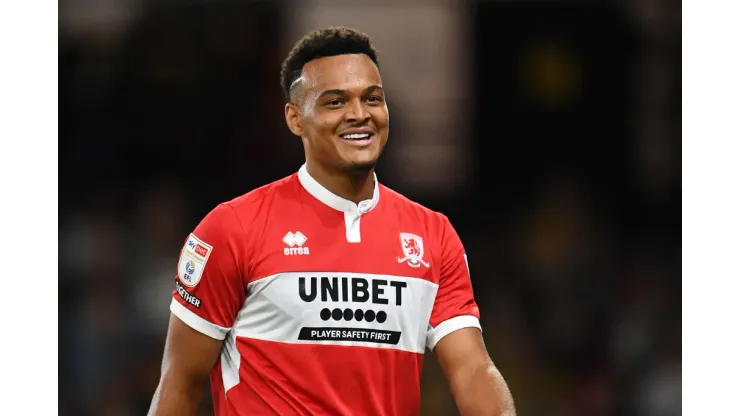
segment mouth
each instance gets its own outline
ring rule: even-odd
[[[339,135],[342,140],[348,144],[359,147],[366,146],[372,143],[373,138],[374,134],[371,130],[364,130],[360,131],[352,131],[343,133]]]

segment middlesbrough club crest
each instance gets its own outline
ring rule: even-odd
[[[406,262],[409,266],[417,268],[423,265],[428,268],[429,267],[429,263],[423,260],[424,248],[422,238],[416,235],[408,233],[400,233],[401,246],[404,254],[403,258],[400,255],[397,259],[398,263]]]

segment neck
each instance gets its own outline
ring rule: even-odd
[[[307,171],[317,182],[336,195],[342,198],[352,201],[356,204],[364,200],[372,199],[374,191],[374,169],[363,169],[352,172],[334,171],[324,168],[320,164],[312,163],[307,160],[306,167]]]

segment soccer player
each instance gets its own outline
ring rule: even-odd
[[[303,141],[306,162],[296,173],[216,206],[187,237],[179,260],[160,381],[152,402],[150,415],[191,415],[196,411],[209,378],[216,415],[409,415],[420,413],[420,375],[426,347],[435,353],[447,378],[461,415],[514,415],[513,401],[503,378],[490,359],[483,341],[463,244],[446,217],[409,200],[379,183],[373,170],[388,138],[389,117],[376,51],[367,35],[348,28],[328,28],[305,35],[293,48],[282,65],[281,80],[286,97],[285,116],[288,128]]]

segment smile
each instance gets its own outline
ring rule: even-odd
[[[367,133],[355,133],[353,134],[348,134],[340,135],[341,138],[347,140],[362,140],[370,138],[371,134]]]
[[[361,147],[366,146],[372,143],[372,138],[375,134],[371,131],[351,131],[340,134],[339,137],[345,142],[352,145]]]

